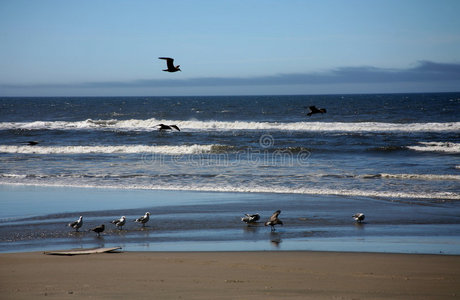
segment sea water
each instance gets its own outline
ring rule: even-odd
[[[107,219],[120,213],[144,214],[129,209],[167,207],[160,219],[170,216],[170,212],[188,205],[193,207],[195,230],[196,239],[204,241],[199,219],[209,217],[214,226],[241,226],[238,216],[247,210],[263,211],[267,217],[278,208],[286,208],[280,216],[290,219],[291,229],[285,226],[284,240],[295,241],[318,236],[335,239],[350,235],[340,233],[341,224],[349,224],[351,214],[362,208],[374,214],[374,224],[398,226],[401,222],[432,224],[443,227],[442,235],[453,236],[458,235],[460,190],[460,93],[439,93],[435,94],[393,94],[371,95],[195,97],[5,98],[0,98],[0,174],[1,196],[0,228],[15,228],[36,218],[49,220],[51,214],[57,214],[56,224],[83,212],[93,212],[78,205],[78,197],[47,197],[57,205],[50,205],[40,196],[44,211],[30,205],[23,196],[32,191],[43,196],[43,189],[54,188],[52,195],[58,195],[63,188],[73,191],[83,188],[82,195],[90,195],[97,190],[114,190],[116,195],[123,191],[125,198],[110,203],[124,203],[120,206],[107,204]],[[326,113],[307,116],[311,105],[326,109]],[[158,131],[158,124],[177,125],[181,130]],[[210,218],[209,208],[200,205],[222,208]],[[165,195],[166,203],[153,191],[173,193]],[[226,236],[231,234],[206,232],[209,237]],[[194,192],[199,192],[209,202],[201,203]],[[153,195],[151,205],[143,196],[148,191]],[[178,231],[175,241],[188,241]],[[310,230],[319,225],[335,230]],[[238,205],[229,205],[225,193]],[[90,201],[105,203],[102,196]],[[175,223],[169,228],[186,230]],[[131,190],[138,197],[125,196]],[[49,230],[58,236],[57,229]],[[39,144],[28,145],[31,140]]]

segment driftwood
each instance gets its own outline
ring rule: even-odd
[[[68,250],[47,251],[43,253],[49,255],[66,255],[70,256],[75,255],[86,255],[91,254],[106,253],[110,253],[121,249],[121,247],[113,247],[111,248],[80,248]]]

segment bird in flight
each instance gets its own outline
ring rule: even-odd
[[[161,59],[166,60],[167,64],[167,69],[165,69],[162,71],[169,72],[174,72],[181,71],[180,69],[180,65],[174,66],[174,60],[173,58],[165,57],[159,57],[159,59]]]
[[[172,125],[158,124],[160,125],[155,125],[157,126],[159,131],[170,130],[174,129],[178,131],[180,131],[180,128],[176,125]]]
[[[312,116],[310,115],[320,113],[322,114],[327,112],[325,108],[321,108],[319,109],[315,106],[311,106],[309,107],[310,111],[307,115],[308,116]]]

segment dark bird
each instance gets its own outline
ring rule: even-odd
[[[365,215],[362,213],[357,213],[352,216],[355,221],[359,223],[360,223],[365,219]]]
[[[40,143],[37,141],[25,141],[27,142],[22,142],[23,144],[31,146],[34,146]]]
[[[159,129],[157,130],[162,131],[167,130],[171,130],[176,129],[174,130],[180,131],[180,128],[176,125],[172,125],[158,124],[160,125],[155,125],[159,127]]]
[[[135,222],[143,224],[142,225],[142,227],[145,227],[145,225],[149,220],[150,212],[146,212],[144,216],[141,217],[136,219]]]
[[[271,225],[271,231],[275,231],[275,225],[283,225],[283,223],[278,217],[281,212],[281,210],[278,210],[273,213],[273,214],[269,219],[266,223],[265,221],[265,226]]]
[[[99,226],[95,227],[90,230],[93,231],[97,233],[97,236],[100,236],[100,232],[101,233],[105,230],[105,226],[106,225],[102,224]]]
[[[310,115],[320,113],[322,114],[327,112],[325,108],[321,108],[319,109],[315,106],[311,106],[309,107],[310,111],[307,115],[308,116],[312,116]]]
[[[165,69],[162,71],[169,72],[174,72],[181,71],[180,69],[180,65],[174,66],[174,60],[173,58],[163,57],[159,57],[159,59],[163,59],[166,60],[167,64],[167,69]]]
[[[242,217],[241,220],[242,221],[248,224],[254,223],[258,221],[260,218],[259,214],[245,214],[245,217]]]
[[[125,224],[126,222],[126,218],[127,217],[123,216],[119,219],[118,219],[111,221],[111,223],[116,225],[119,230],[120,228],[120,231]]]
[[[78,220],[75,221],[68,224],[68,226],[74,228],[78,233],[78,229],[83,225],[83,218],[81,215]]]

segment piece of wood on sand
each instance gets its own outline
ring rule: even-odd
[[[80,248],[68,250],[47,251],[43,254],[50,255],[66,255],[70,256],[75,255],[87,255],[91,254],[108,253],[112,253],[117,251],[115,250],[119,250],[123,247],[112,247],[110,248]]]

